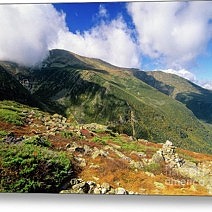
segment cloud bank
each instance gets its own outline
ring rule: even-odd
[[[211,22],[212,18],[212,11],[211,2],[162,2],[158,3],[142,2],[136,2],[134,3],[129,3],[127,8],[135,26],[138,36],[138,41],[140,49],[143,55],[146,55],[152,58],[159,59],[169,68],[181,68],[186,65],[191,64],[195,58],[206,50],[207,44],[212,37],[212,26]]]
[[[48,54],[49,46],[58,39],[58,33],[65,28],[65,22],[64,15],[56,11],[52,5],[48,4],[49,5],[0,5],[0,30],[1,28],[0,37],[0,60],[7,60],[19,63],[25,65],[33,65],[42,61],[46,56]]]
[[[52,5],[48,4],[49,5],[0,5],[0,27],[1,31],[0,36],[0,60],[8,60],[26,65],[34,65],[42,61],[47,55],[49,49],[56,48],[62,48],[86,56],[99,58],[118,66],[129,67],[140,67],[140,61],[139,54],[136,43],[131,39],[131,31],[127,26],[122,17],[109,21],[101,21],[98,25],[93,27],[89,31],[85,31],[81,34],[77,33],[76,34],[69,31],[65,21],[65,15],[57,11]],[[109,15],[104,7],[100,5],[98,15],[99,18],[106,19]]]

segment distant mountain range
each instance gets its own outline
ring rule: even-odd
[[[2,61],[0,63],[0,100],[6,99],[15,101],[29,105],[35,106],[47,111],[60,113],[67,116],[74,116],[79,123],[91,123],[93,122],[106,125],[110,128],[121,133],[125,133],[136,138],[142,138],[159,143],[169,139],[177,146],[195,151],[212,153],[212,92],[202,88],[185,79],[175,75],[161,72],[145,72],[135,69],[129,69],[117,67],[98,59],[83,57],[64,50],[51,50],[48,58],[39,66],[31,68],[24,67],[14,63]]]

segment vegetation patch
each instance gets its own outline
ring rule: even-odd
[[[51,147],[51,143],[45,138],[38,136],[33,136],[35,137],[31,137],[25,140],[24,142],[25,144],[29,144],[43,147]]]
[[[1,138],[7,135],[8,133],[5,131],[0,130],[0,138]]]
[[[9,145],[2,142],[0,144],[0,176],[1,180],[0,189],[1,192],[58,192],[61,186],[64,181],[69,175],[72,166],[69,158],[63,153],[52,151],[44,147],[37,145],[31,143],[36,143],[34,139],[30,140],[32,141],[28,140],[19,144],[11,144]]]
[[[23,125],[24,121],[23,123],[23,117],[21,117],[21,116],[18,112],[8,109],[0,109],[0,120],[11,123],[17,125]]]

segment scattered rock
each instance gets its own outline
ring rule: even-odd
[[[96,187],[96,189],[95,187],[93,193],[96,194],[101,194],[101,190],[100,189]]]
[[[96,183],[92,181],[88,181],[86,182],[81,179],[77,179],[75,178],[70,181],[69,185],[66,190],[63,190],[59,193],[64,194],[70,193],[85,194],[126,194],[130,193],[123,188],[119,187],[115,189],[109,184],[107,183],[106,182],[101,185]],[[131,194],[134,194],[132,191]]]
[[[118,187],[119,188],[115,189],[115,194],[121,195],[128,194],[128,193],[124,188]]]
[[[153,173],[149,172],[145,172],[146,175],[150,177],[155,177],[155,175]]]
[[[162,149],[158,150],[153,156],[151,160],[155,163],[160,163],[164,161],[167,165],[171,168],[181,167],[184,163],[185,161],[181,158],[178,155],[175,151],[176,147],[174,146],[173,145],[171,141],[167,140],[165,144],[163,144]]]
[[[24,140],[24,137],[22,136],[18,138],[17,138],[13,132],[12,132],[7,135],[6,136],[3,140],[5,142],[10,144],[11,143],[18,143]]]
[[[67,149],[71,147],[71,144],[69,143],[65,145],[67,146],[66,147]]]

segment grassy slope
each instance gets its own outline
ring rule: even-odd
[[[176,75],[171,74],[158,71],[154,71],[156,72],[149,72],[144,74],[140,73],[137,72],[135,75],[142,80],[154,87],[160,91],[185,104],[196,116],[198,118],[206,122],[211,124],[212,122],[212,91],[207,90],[200,87],[191,82]]]
[[[52,102],[56,102],[65,112],[74,114],[78,121],[82,123],[97,122],[102,124],[106,124],[118,130],[132,135],[134,127],[136,137],[141,137],[159,142],[163,142],[167,139],[172,140],[177,145],[188,149],[192,149],[198,151],[206,151],[211,152],[210,145],[206,142],[210,142],[211,136],[206,127],[198,121],[194,115],[182,104],[165,95],[138,79],[134,77],[131,71],[127,69],[123,69],[115,67],[100,60],[81,57],[64,51],[57,50],[52,52],[50,57],[42,69],[35,71],[39,86],[35,93],[43,99]]]

